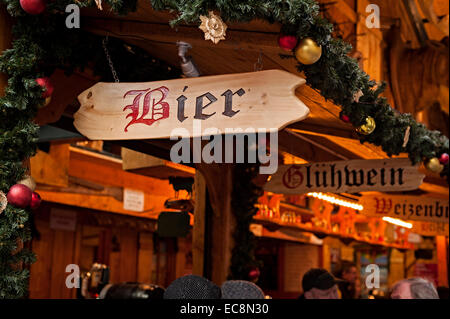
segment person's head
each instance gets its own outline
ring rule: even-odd
[[[264,299],[265,297],[264,292],[257,285],[252,282],[241,280],[230,280],[223,283],[221,287],[222,295],[222,299]]]
[[[339,299],[337,284],[339,281],[330,274],[327,270],[318,268],[314,268],[305,273],[302,280],[302,286],[304,294],[305,299]]]
[[[358,274],[356,266],[354,263],[344,262],[341,267],[341,272],[339,277],[347,281],[352,284],[355,284],[356,279],[358,278]]]
[[[186,275],[175,280],[168,286],[164,293],[164,299],[221,299],[221,289],[216,285],[212,282],[205,278],[199,276],[193,275]]]
[[[392,287],[391,294],[391,299],[440,299],[437,291],[432,283],[422,278],[414,277],[416,278],[411,278],[402,280],[398,282]]]
[[[438,288],[437,286],[437,291],[440,299],[449,299],[449,288],[444,286],[439,286]]]

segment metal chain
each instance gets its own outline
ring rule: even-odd
[[[119,83],[120,82],[115,69],[107,48],[108,38],[108,36],[106,36],[103,40],[103,45],[104,51],[110,67],[115,83]]]

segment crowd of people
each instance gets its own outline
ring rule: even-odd
[[[155,285],[139,285],[133,284],[107,285],[100,294],[100,299],[124,299],[128,298],[151,299],[270,299],[259,286],[252,282],[241,280],[232,280],[224,282],[220,287],[204,277],[193,275],[186,275],[175,280],[165,289]],[[298,299],[361,299],[360,292],[359,276],[355,264],[347,264],[340,268],[338,272],[339,277],[335,276],[325,269],[319,268],[314,268],[305,273],[301,281],[303,293]],[[425,279],[415,277],[398,281],[390,288],[389,299],[448,299],[448,288],[436,289],[434,285]]]
[[[360,299],[360,286],[358,283],[358,276],[356,270],[356,266],[351,265],[343,269],[341,278],[334,277],[331,273],[324,269],[318,268],[311,269],[303,276],[302,283],[303,293],[299,299]],[[416,277],[401,280],[395,283],[390,290],[389,295],[389,299],[448,299],[448,288],[441,287],[441,295],[432,283],[425,279]]]

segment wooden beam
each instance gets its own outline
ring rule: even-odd
[[[348,5],[346,1],[340,0],[336,0],[338,1],[326,1],[328,2],[318,1],[322,4],[327,5],[331,5],[340,12],[354,24],[357,22],[357,17],[358,19],[357,13]]]
[[[448,287],[449,283],[448,272],[448,240],[449,239],[444,236],[436,236],[436,243],[438,271],[438,282],[439,286],[441,286]]]
[[[92,156],[92,151],[87,155],[85,151],[72,147],[71,148],[69,175],[75,177],[108,186],[114,186],[141,190],[149,194],[169,197],[173,195],[174,191],[169,182],[153,178],[135,174],[123,171],[121,161],[113,158],[109,159],[96,156]]]
[[[295,132],[300,133],[306,133],[311,135],[315,135],[325,137],[335,136],[351,139],[357,139],[356,134],[353,129],[334,128],[315,124],[316,123],[309,123],[307,119],[306,121],[297,122],[290,125],[287,128]]]
[[[299,138],[294,134],[286,130],[284,130],[279,132],[278,140],[279,144],[279,150],[289,153],[297,157],[299,157],[309,162],[334,161],[343,159],[334,151],[327,151]]]
[[[124,170],[138,174],[149,176],[161,179],[167,179],[170,177],[193,177],[195,174],[195,169],[191,167],[169,161],[152,156],[139,152],[134,151],[123,147],[121,151],[122,157],[122,166]]]
[[[137,38],[146,41],[174,44],[178,41],[186,41],[195,46],[202,47],[213,47],[217,49],[225,48],[242,49],[253,51],[258,51],[262,50],[268,52],[283,53],[282,49],[277,45],[278,33],[268,33],[245,31],[227,30],[227,40],[214,44],[209,41],[205,41],[202,31],[196,26],[179,26],[172,28],[167,24],[150,23],[144,22],[116,20],[116,19],[88,18],[82,23],[82,28],[87,31],[95,34],[105,36],[107,35],[123,39],[124,40]]]
[[[68,175],[69,167],[69,144],[55,144],[55,143],[50,146],[49,154],[39,150],[35,156],[31,158],[31,175],[37,183],[61,187],[68,187],[69,181]]]
[[[170,148],[166,148],[165,146],[159,145],[155,145],[155,140],[151,141],[143,140],[121,140],[117,141],[112,141],[113,144],[119,145],[128,149],[154,156],[166,160],[170,160]]]
[[[433,195],[432,196],[444,199],[449,197],[449,190],[448,186],[441,186],[436,184],[425,182],[427,181],[426,177],[423,184],[419,187],[419,189],[429,193]]]
[[[404,7],[406,10],[411,23],[414,29],[417,39],[421,45],[422,47],[426,45],[426,41],[428,40],[428,36],[423,23],[422,18],[419,13],[418,9],[414,0],[403,0],[402,2]]]
[[[212,230],[211,228],[212,240],[211,245],[213,254],[207,257],[211,259],[211,267],[212,273],[210,279],[217,284],[220,285],[224,282],[229,274],[229,269],[231,261],[232,248],[234,247],[233,234],[236,222],[231,207],[231,199],[233,187],[233,164],[198,164],[197,168],[204,176],[208,190],[212,207],[214,213],[211,217]]]
[[[100,190],[95,190],[84,187],[76,186],[62,187],[58,187],[39,185],[39,189],[42,190],[53,192],[80,194],[100,196],[109,196],[115,199],[120,202],[123,202],[123,188],[117,187],[112,187],[108,186],[103,188]]]
[[[148,194],[145,194],[145,201],[144,212],[136,212],[125,210],[123,208],[123,202],[119,202],[113,197],[106,196],[64,192],[47,190],[38,186],[37,191],[40,195],[43,201],[90,209],[100,211],[102,211],[137,217],[153,219],[157,219],[160,212],[164,210],[164,202],[170,196],[164,196]]]
[[[194,222],[192,243],[193,265],[193,269],[192,274],[200,276],[204,276],[204,269],[205,247],[205,229],[206,225],[205,220],[206,191],[206,182],[204,177],[198,169],[195,174],[194,185],[195,206],[194,215]]]

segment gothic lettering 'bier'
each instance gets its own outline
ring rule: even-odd
[[[409,159],[387,159],[385,160],[357,160],[296,165],[285,165],[280,167],[278,171],[272,178],[265,188],[268,191],[289,194],[293,194],[304,193],[312,191],[335,192],[383,191],[400,191],[417,189],[423,181],[424,175],[419,172],[416,166],[411,166]]]

